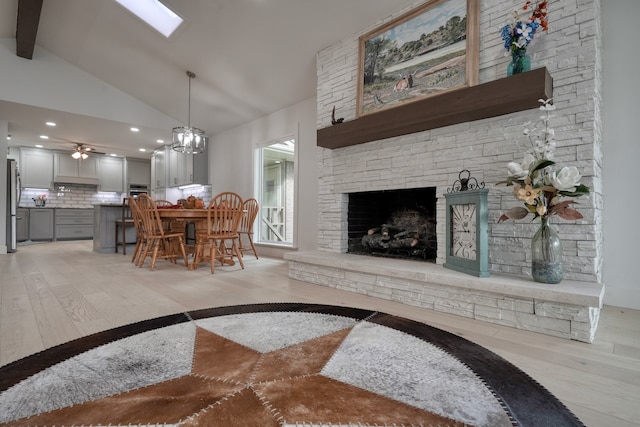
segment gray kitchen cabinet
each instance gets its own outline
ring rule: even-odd
[[[54,209],[44,208],[33,208],[29,210],[29,236],[30,240],[54,240]]]
[[[167,175],[166,166],[167,147],[154,151],[151,160],[151,190],[165,188],[166,186]]]
[[[93,236],[94,210],[92,209],[57,208],[55,214],[55,240],[70,240],[91,239]]]
[[[20,149],[20,160],[21,186],[24,188],[32,188],[49,189],[53,188],[53,168],[54,164],[52,151],[40,149],[24,147]]]
[[[200,154],[184,154],[173,150],[169,150],[168,179],[168,187],[174,187],[195,184],[208,185],[208,156],[206,151]]]
[[[95,156],[91,155],[86,159],[74,159],[69,153],[63,152],[54,152],[54,182],[69,183],[98,183],[98,160]]]
[[[143,159],[127,158],[126,161],[126,167],[127,185],[140,185],[149,187],[151,182],[151,161]]]
[[[125,192],[124,177],[124,158],[108,157],[102,157],[98,159],[98,168],[99,190],[105,192],[118,192],[120,193]]]
[[[17,241],[25,241],[29,239],[29,208],[16,208],[16,235]]]

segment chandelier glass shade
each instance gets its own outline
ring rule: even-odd
[[[203,130],[193,127],[176,127],[172,129],[172,149],[183,153],[194,154],[201,153],[205,151],[207,139],[208,139]]]
[[[86,153],[79,151],[75,151],[71,156],[75,159],[84,159],[88,158],[88,155]]]
[[[197,154],[205,152],[208,138],[203,130],[193,127],[191,127],[190,122],[191,79],[195,78],[195,74],[187,70],[187,76],[189,77],[188,108],[188,126],[173,127],[172,132],[172,149],[179,152],[187,154]]]

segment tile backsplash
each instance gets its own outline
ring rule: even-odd
[[[19,206],[22,207],[35,207],[35,203],[34,199],[41,195],[45,195],[46,201],[46,207],[55,208],[92,208],[94,205],[104,203],[120,203],[127,193],[108,193],[98,192],[96,186],[78,184],[56,185],[53,190],[22,189]]]
[[[93,208],[93,205],[107,203],[121,203],[123,198],[127,196],[127,193],[102,192],[98,192],[96,186],[83,184],[66,184],[55,186],[54,190],[30,189],[22,189],[19,206],[22,207],[36,207],[34,199],[41,195],[45,195],[46,202],[45,207],[52,208]],[[210,185],[181,190],[175,189],[171,196],[167,196],[163,191],[161,195],[151,195],[155,198],[166,199],[174,203],[181,198],[186,198],[191,195],[202,198],[207,205],[212,196],[212,189]]]

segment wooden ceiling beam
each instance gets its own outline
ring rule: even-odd
[[[16,52],[17,56],[32,60],[36,39],[38,26],[42,8],[43,0],[19,0],[18,7],[16,34]]]

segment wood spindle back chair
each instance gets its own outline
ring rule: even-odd
[[[147,242],[145,236],[143,221],[142,215],[136,201],[136,198],[130,196],[128,199],[130,209],[135,228],[137,240],[131,260],[135,265],[139,265],[139,260],[141,259],[141,255]]]
[[[258,201],[254,198],[248,198],[243,203],[243,212],[238,229],[238,232],[240,236],[239,241],[239,247],[240,251],[244,256],[244,252],[253,252],[256,258],[259,259],[253,240],[253,226],[259,210],[259,206]],[[242,237],[243,235],[247,237],[250,247],[243,247],[243,242]]]
[[[239,250],[239,240],[238,227],[241,219],[243,200],[238,194],[231,192],[223,192],[213,197],[209,204],[207,214],[207,224],[206,235],[201,235],[197,237],[200,242],[196,250],[196,265],[202,255],[203,247],[202,242],[207,241],[210,249],[211,273],[214,273],[216,260],[224,264],[227,260],[232,261],[235,256],[243,270],[244,266],[241,253]]]
[[[171,262],[176,263],[177,255],[181,255],[184,261],[185,266],[189,268],[184,242],[183,233],[176,232],[176,233],[166,231],[163,227],[161,218],[158,214],[156,205],[152,199],[147,194],[142,194],[138,196],[137,205],[142,218],[142,223],[145,235],[146,244],[143,251],[138,266],[142,266],[150,250],[152,251],[151,264],[150,269],[154,271],[157,258],[169,259]]]

